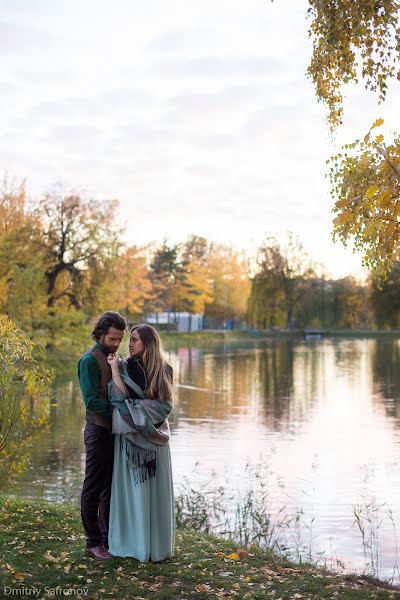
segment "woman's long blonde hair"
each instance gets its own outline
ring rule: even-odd
[[[156,399],[162,401],[173,401],[172,370],[166,361],[164,357],[161,339],[156,330],[150,325],[145,323],[133,326],[130,331],[130,334],[136,330],[144,346],[144,351],[142,357],[143,366],[145,370],[147,379],[146,396],[151,399]]]

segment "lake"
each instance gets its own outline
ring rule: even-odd
[[[293,525],[285,533],[287,544],[304,558],[308,554],[336,567],[340,563],[350,570],[363,569],[366,565],[382,578],[393,578],[398,583],[396,528],[400,526],[400,339],[382,336],[377,338],[278,339],[205,348],[183,347],[166,353],[174,369],[177,397],[171,424],[172,435],[171,448],[176,488],[203,490],[221,486],[240,501],[250,488],[267,490],[269,512],[274,523],[283,517]],[[85,459],[83,442],[84,410],[77,379],[73,378],[56,383],[54,400],[50,409],[50,428],[34,443],[26,472],[12,491],[20,495],[63,501],[78,501]],[[355,522],[355,511],[359,517],[359,527]],[[235,506],[231,499],[231,513]]]

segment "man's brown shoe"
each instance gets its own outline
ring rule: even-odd
[[[98,560],[106,560],[114,558],[114,556],[107,551],[102,544],[98,546],[89,548],[86,549],[86,554],[91,557]]]

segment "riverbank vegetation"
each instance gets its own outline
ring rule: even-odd
[[[72,505],[60,505],[11,497],[0,497],[0,569],[3,597],[13,589],[14,595],[42,590],[35,597],[50,597],[59,594],[96,600],[111,598],[122,600],[202,598],[237,598],[262,599],[268,598],[297,599],[327,599],[363,600],[370,598],[390,600],[400,597],[400,591],[381,582],[362,576],[341,575],[306,564],[298,565],[254,545],[243,547],[230,541],[180,528],[177,533],[176,556],[159,564],[142,564],[132,559],[117,558],[104,562],[96,562],[84,555],[84,541],[78,508]]]
[[[5,316],[0,314],[0,487],[5,480],[22,471],[33,439],[48,423],[48,409],[51,398],[51,374],[42,361],[38,360],[37,349],[34,343]]]

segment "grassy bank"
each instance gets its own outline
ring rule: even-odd
[[[378,600],[400,598],[400,591],[364,577],[341,576],[306,565],[299,566],[254,547],[244,549],[231,542],[185,530],[178,531],[176,554],[172,559],[158,564],[142,564],[132,559],[114,559],[103,563],[84,556],[84,537],[77,507],[25,500],[9,496],[0,498],[0,598],[28,596],[37,598],[74,597],[97,599],[113,598],[118,600],[207,598],[294,599],[335,599],[364,600],[372,597]]]
[[[257,339],[263,337],[271,337],[263,333],[261,336],[259,333],[253,335],[246,331],[214,330],[205,330],[201,331],[195,331],[190,333],[186,332],[175,332],[159,331],[165,347],[186,344],[196,346],[215,344],[228,343],[239,341]]]

